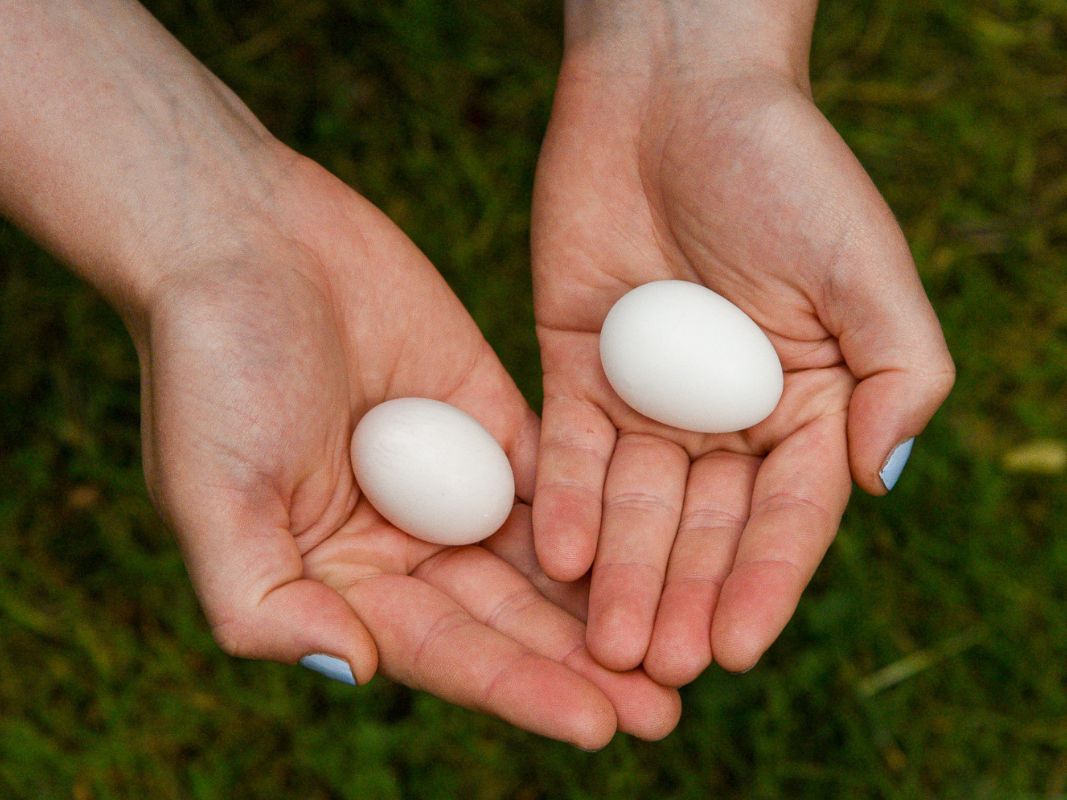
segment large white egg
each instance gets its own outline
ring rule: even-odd
[[[513,474],[507,456],[492,435],[474,418],[451,405],[431,399],[412,397],[389,400],[374,407],[363,416],[353,434],[351,453],[357,484],[376,510],[397,528],[426,541],[446,545],[470,544],[486,538],[500,528],[513,507],[515,491]]]
[[[777,353],[766,335],[741,309],[711,290],[694,283],[675,279],[647,283],[628,292],[610,309],[601,330],[600,353],[605,374],[614,390],[629,406],[648,417],[671,426],[695,432],[720,433],[744,430],[767,418],[776,406],[783,391],[783,372]]]

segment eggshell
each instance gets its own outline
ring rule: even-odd
[[[357,484],[375,509],[397,528],[426,541],[446,545],[462,545],[480,541],[495,532],[507,518],[514,504],[514,478],[507,456],[492,435],[471,416],[447,403],[425,398],[411,397],[390,400],[374,407],[363,416],[353,434],[351,452]]]
[[[647,283],[628,292],[610,309],[601,330],[600,353],[605,374],[614,390],[629,406],[648,417],[674,427],[696,432],[719,433],[744,430],[767,418],[776,406],[783,391],[783,370],[774,347],[756,323],[730,301],[703,286],[686,281],[668,280]]]

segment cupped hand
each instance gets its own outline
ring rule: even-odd
[[[418,249],[373,206],[313,164],[289,156],[267,202],[247,209],[215,239],[192,235],[173,251],[181,266],[156,282],[137,344],[143,367],[144,452],[149,491],[181,542],[191,577],[218,642],[231,655],[294,662],[309,654],[326,654],[346,661],[359,684],[368,681],[379,667],[390,677],[459,704],[494,714],[527,729],[589,748],[604,746],[618,727],[649,739],[663,736],[675,725],[679,711],[677,693],[656,685],[641,672],[614,673],[595,663],[584,647],[585,588],[554,584],[541,573],[532,552],[529,508],[539,424],[466,311]],[[386,399],[418,395],[452,403],[476,417],[506,449],[516,475],[517,505],[504,529],[483,546],[443,547],[415,540],[384,521],[359,493],[349,455],[350,436],[361,414]]]
[[[859,163],[812,102],[806,79],[753,61],[669,57],[649,66],[619,54],[629,43],[621,34],[613,41],[581,41],[568,48],[537,176],[533,226],[535,305],[544,371],[543,423],[533,514],[536,550],[547,574],[558,580],[576,579],[592,567],[587,641],[598,661],[616,670],[643,665],[655,680],[677,686],[692,679],[713,660],[732,671],[750,668],[783,629],[837,529],[853,480],[875,495],[888,490],[879,474],[894,447],[919,433],[952,387],[954,368],[897,222]],[[746,432],[698,435],[658,424],[627,407],[608,385],[598,359],[598,336],[605,314],[620,296],[637,285],[667,277],[701,283],[739,305],[771,338],[786,372],[783,400],[769,418]]]

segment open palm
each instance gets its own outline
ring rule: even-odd
[[[650,738],[665,735],[677,721],[679,699],[638,672],[615,674],[596,664],[584,649],[585,587],[556,585],[541,574],[532,550],[529,511],[539,424],[466,311],[415,246],[374,207],[317,167],[301,160],[291,168],[270,212],[236,233],[225,257],[214,257],[160,286],[150,316],[149,336],[138,346],[144,367],[146,474],[155,500],[180,537],[190,573],[218,641],[231,654],[293,662],[310,653],[327,653],[348,661],[359,683],[370,679],[379,664],[386,674],[457,703],[488,711],[523,727],[587,747],[600,747],[618,727]],[[518,502],[505,528],[484,546],[450,548],[419,542],[390,525],[360,496],[349,457],[349,436],[362,413],[384,400],[404,396],[429,397],[452,403],[476,417],[506,449],[516,475]]]
[[[850,473],[867,491],[885,492],[877,473],[893,445],[919,432],[952,385],[952,365],[899,228],[867,175],[800,85],[757,70],[714,76],[683,69],[663,80],[597,69],[576,56],[565,62],[539,167],[534,208],[535,305],[544,371],[544,418],[533,514],[538,556],[550,577],[573,580],[592,567],[588,638],[593,655],[612,669],[644,666],[660,682],[677,685],[689,681],[714,659],[729,669],[750,668],[782,629],[834,535],[850,491]],[[627,407],[606,382],[598,357],[599,329],[612,303],[634,286],[667,277],[702,283],[737,304],[761,326],[776,347],[786,373],[783,399],[768,420],[737,434],[705,435],[677,430],[650,420]]]

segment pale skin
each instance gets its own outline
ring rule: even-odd
[[[806,67],[816,2],[648,2],[573,0],[567,6],[567,43],[551,121],[538,168],[533,225],[535,309],[543,360],[545,400],[533,515],[537,554],[548,576],[571,581],[592,570],[587,641],[596,659],[615,670],[642,665],[657,682],[676,686],[691,681],[714,660],[730,671],[749,670],[783,629],[836,531],[853,482],[874,495],[886,492],[878,473],[894,446],[921,431],[954,384],[954,366],[899,227],[862,167],[812,102]],[[742,307],[769,335],[787,372],[783,399],[770,418],[745,432],[699,435],[655,423],[628,408],[607,384],[598,360],[599,327],[612,304],[633,286],[668,277],[702,283]]]
[[[568,8],[566,57],[538,175],[533,232],[535,302],[546,377],[543,431],[461,305],[415,246],[366,200],[271,138],[242,104],[130,0],[0,3],[0,208],[99,288],[125,316],[143,367],[145,468],[151,495],[177,535],[210,624],[227,653],[292,662],[312,652],[346,659],[360,683],[377,671],[546,735],[596,749],[620,729],[650,739],[666,735],[678,721],[678,694],[667,688],[691,680],[714,659],[729,670],[750,668],[781,630],[833,535],[853,481],[880,494],[879,468],[894,445],[920,431],[952,386],[953,366],[898,227],[861,167],[812,104],[805,70],[814,3],[572,2]],[[743,307],[770,335],[788,372],[782,404],[766,422],[740,434],[701,436],[660,426],[626,408],[605,383],[597,357],[597,331],[610,305],[630,287],[666,276],[704,283]],[[446,400],[476,416],[506,448],[517,478],[516,510],[502,532],[480,547],[444,548],[417,542],[384,522],[359,495],[348,456],[348,436],[362,413],[382,400],[411,394]]]
[[[638,670],[616,672],[595,663],[585,647],[586,583],[559,584],[544,577],[533,554],[530,515],[539,424],[457,298],[411,241],[364,198],[270,137],[243,105],[186,52],[140,6],[126,0],[57,0],[37,3],[0,2],[0,208],[97,286],[127,320],[142,367],[144,458],[149,492],[181,544],[191,578],[218,643],[230,654],[292,663],[312,652],[344,658],[361,684],[379,670],[398,681],[584,748],[600,748],[620,729],[651,740],[666,735],[679,720],[679,697]],[[450,548],[421,543],[389,525],[361,498],[350,463],[349,439],[356,420],[373,405],[400,396],[425,396],[452,403],[476,417],[503,444],[515,471],[518,497],[509,523],[483,546]]]

